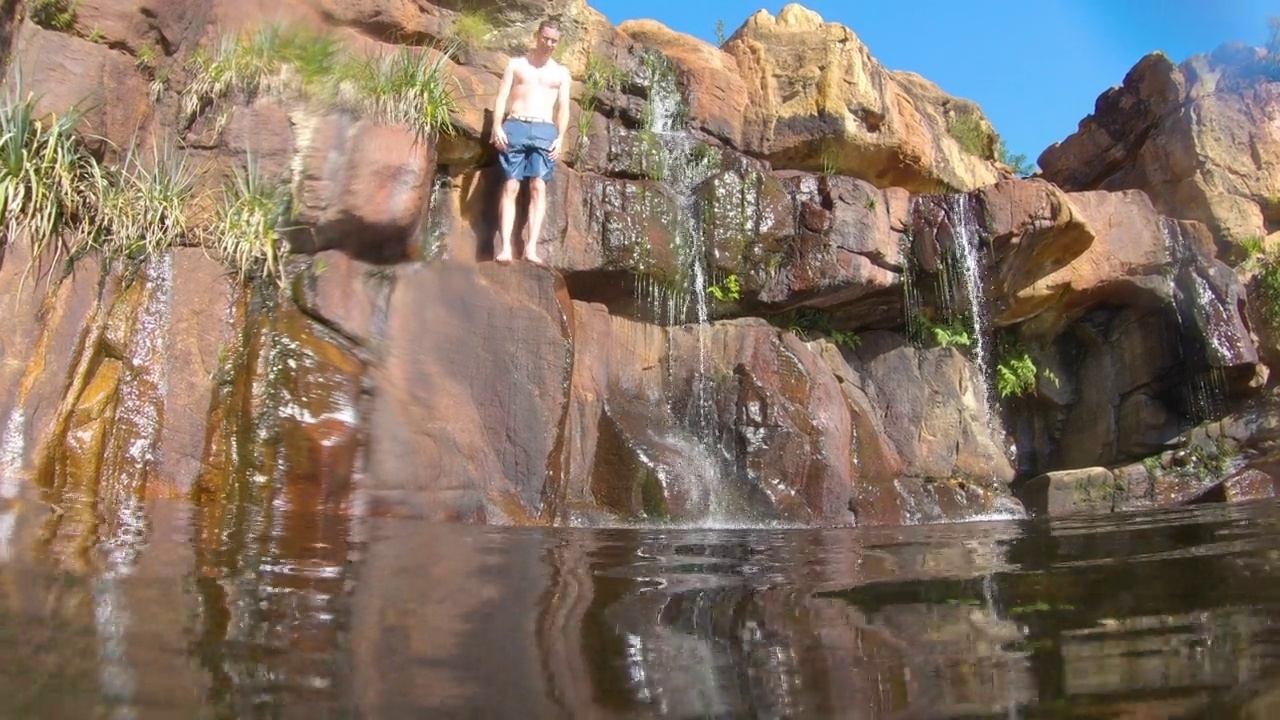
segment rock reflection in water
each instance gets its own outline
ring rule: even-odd
[[[1270,502],[1053,522],[1000,522],[874,530],[500,529],[367,517],[356,541],[343,497],[312,477],[287,475],[267,493],[248,475],[230,485],[248,499],[239,504],[212,503],[192,514],[178,501],[148,503],[149,533],[131,573],[112,575],[110,564],[86,572],[42,552],[49,506],[17,497],[10,559],[0,564],[0,685],[8,710],[34,717],[424,717],[672,718],[1273,717],[1280,698],[1280,506]],[[94,607],[105,577],[128,609],[109,638]],[[136,681],[127,703],[112,695],[116,669],[128,669]]]

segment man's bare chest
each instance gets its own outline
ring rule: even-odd
[[[516,84],[532,87],[551,89],[558,89],[563,81],[563,75],[559,70],[559,66],[546,65],[540,68],[525,64],[515,69],[515,78]]]

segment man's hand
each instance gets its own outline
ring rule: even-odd
[[[495,123],[492,130],[491,137],[493,145],[500,151],[505,151],[507,148],[508,140],[502,127],[501,123]]]
[[[557,136],[550,145],[548,152],[549,157],[553,160],[557,160],[559,156],[561,148],[561,136]]]

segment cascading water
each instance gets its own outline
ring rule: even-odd
[[[1165,273],[1176,313],[1181,360],[1191,374],[1186,386],[1186,404],[1191,418],[1196,422],[1217,418],[1225,414],[1227,402],[1227,380],[1221,364],[1222,360],[1234,356],[1231,339],[1221,324],[1213,320],[1212,310],[1221,304],[1205,280],[1195,269],[1196,256],[1176,219],[1161,217],[1161,229],[1167,260]]]
[[[952,247],[960,276],[966,313],[970,319],[972,330],[972,357],[976,370],[977,399],[980,416],[988,427],[995,430],[991,409],[995,404],[989,379],[992,369],[990,360],[988,319],[985,301],[983,267],[980,256],[980,238],[979,229],[972,219],[967,195],[953,194],[945,197],[946,214],[950,222],[954,242]]]
[[[656,142],[646,144],[658,155],[654,162],[661,180],[675,200],[676,214],[671,220],[680,271],[673,283],[663,284],[651,279],[637,283],[637,292],[646,295],[654,316],[672,326],[692,320],[697,343],[697,363],[690,391],[690,401],[683,418],[686,428],[698,440],[688,465],[679,469],[683,477],[675,481],[691,484],[690,491],[707,498],[707,511],[700,524],[725,524],[733,521],[723,480],[724,469],[715,457],[720,435],[714,401],[715,386],[709,372],[707,334],[710,318],[706,241],[699,217],[696,189],[715,169],[711,161],[695,152],[698,141],[687,131],[685,102],[678,87],[673,66],[663,55],[650,54],[644,59],[642,80],[650,90],[645,115],[645,130]],[[722,458],[725,464],[731,464],[732,458]]]
[[[19,406],[13,409],[0,437],[0,563],[7,562],[13,553],[11,545],[16,523],[16,510],[10,505],[18,496],[21,486],[20,475],[25,447],[24,427],[25,423],[23,408]]]
[[[973,375],[975,408],[982,423],[996,438],[1004,433],[992,408],[996,407],[991,378],[994,370],[990,350],[990,324],[985,300],[981,229],[976,223],[970,197],[962,193],[929,198],[913,198],[911,216],[931,226],[941,239],[949,235],[942,230],[949,230],[950,243],[939,242],[937,249],[939,261],[936,298],[944,323],[967,323],[967,331],[971,334],[969,355],[976,369]],[[900,251],[903,265],[904,320],[909,334],[918,338],[926,332],[925,303],[917,275],[910,237],[906,237]]]
[[[168,252],[144,266],[145,295],[131,337],[128,359],[119,387],[119,403],[116,414],[116,430],[111,442],[118,454],[117,473],[101,479],[101,502],[99,513],[103,520],[98,549],[104,568],[95,583],[93,594],[95,625],[100,645],[99,685],[113,709],[112,718],[135,718],[132,702],[137,683],[127,654],[126,635],[132,619],[121,584],[132,573],[147,537],[147,521],[143,501],[146,480],[158,460],[158,445],[162,405],[167,383],[167,348],[172,300],[173,256]]]

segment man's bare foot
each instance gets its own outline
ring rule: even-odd
[[[512,262],[513,258],[512,254],[510,250],[507,250],[502,252],[495,256],[495,261],[499,263],[508,263]]]
[[[528,261],[537,265],[543,265],[545,264],[543,260],[536,250],[525,251],[524,258]]]

